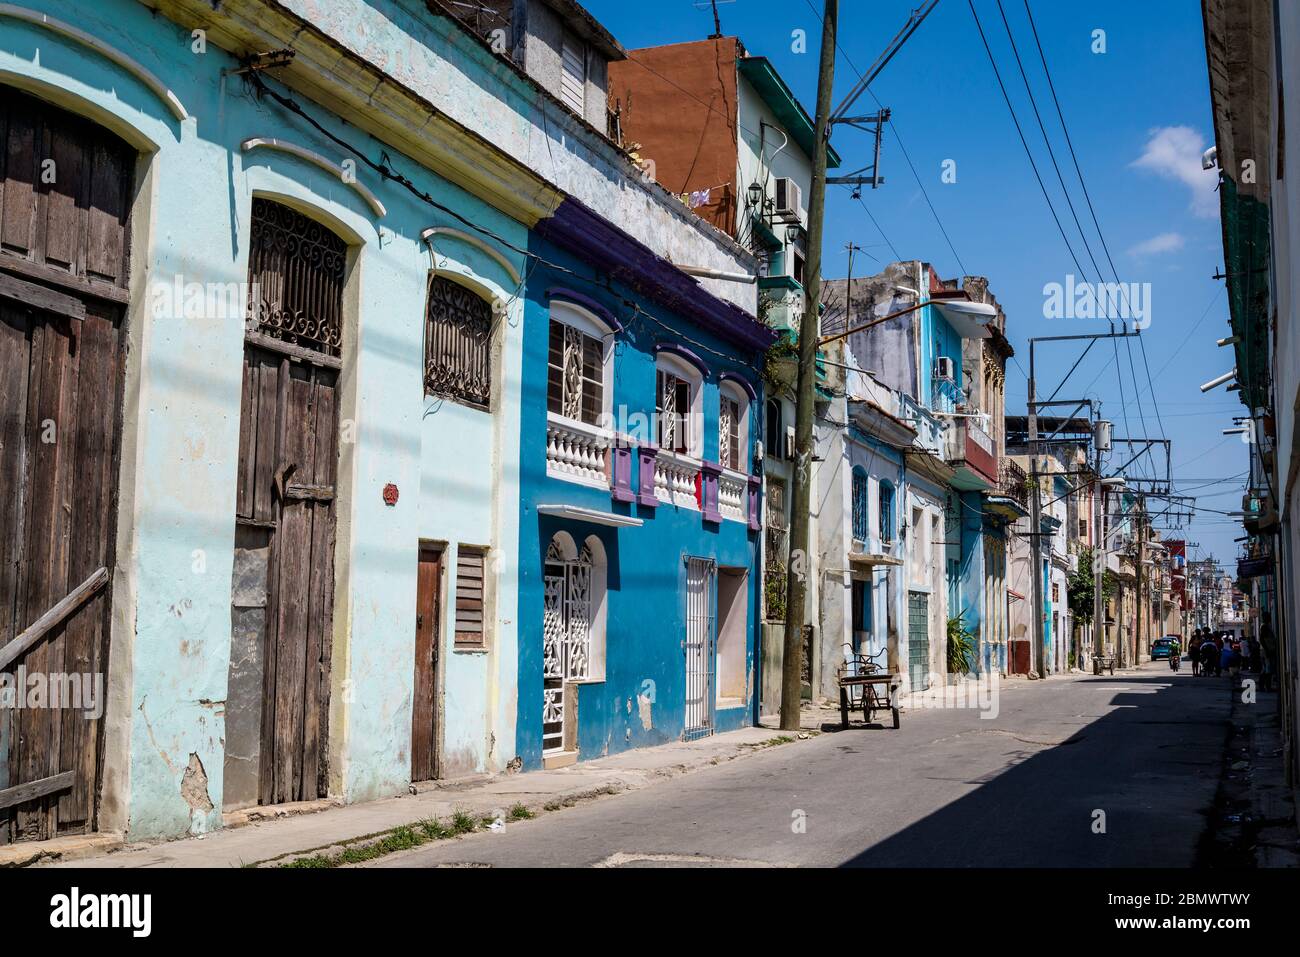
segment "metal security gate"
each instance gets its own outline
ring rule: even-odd
[[[908,659],[911,688],[913,692],[926,690],[928,686],[929,662],[929,595],[923,592],[908,591]]]
[[[558,540],[552,540],[547,552],[544,569],[543,687],[543,753],[556,753],[575,749],[575,736],[571,730],[570,691],[569,682],[587,679],[590,673],[591,634],[591,587],[592,553],[588,545],[574,558],[567,557]]]
[[[714,601],[716,574],[716,565],[711,559],[687,558],[686,621],[686,635],[683,645],[685,656],[685,724],[683,740],[691,740],[711,735],[715,727],[715,703],[716,631]]]
[[[113,568],[125,340],[123,317],[128,299],[129,219],[136,155],[126,144],[88,121],[0,85],[0,673],[0,845],[94,831],[102,778],[103,695],[108,687],[109,584]]]

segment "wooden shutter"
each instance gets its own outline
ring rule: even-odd
[[[455,642],[459,645],[476,645],[481,646],[485,644],[485,564],[486,550],[467,546],[459,546],[457,560],[455,607]]]
[[[574,37],[567,36],[562,40],[561,59],[561,72],[560,95],[562,100],[572,109],[580,115],[584,112],[586,69],[586,45]]]

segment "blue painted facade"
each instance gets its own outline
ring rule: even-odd
[[[761,434],[761,343],[771,339],[754,319],[744,333],[758,337],[745,344],[618,280],[596,283],[576,278],[593,274],[591,259],[572,250],[587,240],[554,226],[547,237],[534,232],[529,251],[540,258],[528,279],[524,311],[520,469],[520,541],[516,750],[525,769],[542,767],[547,553],[555,542],[570,556],[588,546],[595,558],[597,580],[604,565],[603,624],[600,620],[601,589],[593,586],[591,622],[594,674],[566,684],[564,744],[549,750],[585,759],[681,739],[686,725],[687,558],[707,558],[722,574],[744,576],[739,584],[716,577],[712,587],[715,684],[709,702],[713,729],[722,732],[754,724],[757,714],[755,673],[758,626],[757,523],[758,491],[753,446]],[[653,465],[658,434],[654,424],[658,365],[698,373],[700,445],[693,459],[701,469],[700,485],[708,496],[710,464],[718,462],[720,397],[744,397],[745,434],[738,458],[745,482],[743,512],[709,516],[703,508],[663,501],[656,496]],[[552,320],[589,323],[609,348],[603,425],[612,442],[605,481],[557,475],[547,431],[570,428],[572,421],[547,411]],[[591,511],[592,516],[571,517],[553,514],[562,505]],[[741,615],[739,648],[735,636],[721,633]],[[729,606],[724,591],[738,587],[736,605]]]

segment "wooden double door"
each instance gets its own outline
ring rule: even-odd
[[[238,481],[235,579],[233,588],[231,702],[228,706],[228,744],[251,763],[246,786],[236,773],[231,796],[246,790],[244,803],[274,804],[314,799],[328,794],[328,726],[333,617],[336,476],[338,455],[337,370],[298,361],[270,349],[247,345],[245,356]]]
[[[122,141],[85,120],[0,85],[0,845],[95,830],[102,767],[102,725],[108,687],[109,586],[113,566],[128,269],[127,220],[136,156]]]

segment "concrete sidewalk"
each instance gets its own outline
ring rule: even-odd
[[[418,793],[347,806],[331,806],[309,813],[259,820],[196,837],[161,843],[125,845],[106,853],[103,842],[67,846],[56,859],[40,861],[40,866],[113,868],[118,867],[238,867],[278,862],[330,849],[432,818],[446,820],[459,810],[477,818],[506,814],[519,803],[535,814],[606,795],[645,788],[680,775],[740,758],[775,745],[799,742],[799,737],[760,726],[689,742],[677,742],[583,762],[561,769],[489,776],[416,788]],[[822,719],[820,711],[805,711],[805,725],[816,727]]]
[[[62,867],[235,867],[273,864],[347,845],[429,819],[446,820],[459,810],[477,818],[507,814],[518,804],[535,814],[614,793],[638,790],[678,776],[740,758],[779,743],[789,745],[792,732],[780,732],[778,716],[765,716],[757,726],[690,742],[676,742],[578,763],[561,769],[493,775],[416,786],[416,793],[352,805],[341,805],[329,800],[274,807],[261,807],[226,815],[227,827],[206,835],[171,841],[125,844],[114,835],[96,834],[0,848],[0,867],[28,865]],[[806,702],[801,714],[801,735],[838,729],[840,717],[838,706],[819,706]],[[915,720],[930,709],[905,695],[901,711]],[[1001,683],[1003,692],[1025,687],[1031,683],[1015,679]],[[853,724],[861,721],[861,711],[852,713]],[[877,716],[887,726],[888,716]]]

